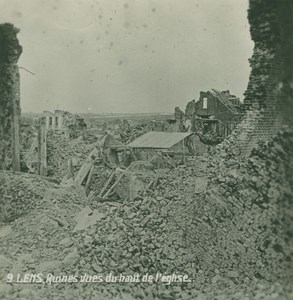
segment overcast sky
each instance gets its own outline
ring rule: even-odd
[[[248,0],[62,0],[0,0],[0,23],[11,22],[21,30],[18,36],[24,51],[19,61],[19,66],[30,70],[35,76],[20,68],[21,80],[21,103],[22,111],[40,112],[44,110],[63,109],[75,112],[93,112],[97,113],[116,112],[173,112],[175,105],[184,109],[187,102],[193,99],[198,99],[200,91],[215,88],[222,90],[228,89],[242,99],[247,85],[250,68],[247,60],[251,56],[253,44],[250,38],[247,16]]]

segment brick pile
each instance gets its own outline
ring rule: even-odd
[[[209,176],[210,180],[207,193],[200,201],[196,201],[194,212],[194,223],[188,232],[189,239],[194,246],[195,254],[207,272],[217,267],[221,273],[228,273],[232,270],[240,278],[241,276],[268,280],[282,280],[286,282],[292,279],[293,272],[292,267],[292,230],[293,226],[290,214],[292,210],[292,197],[293,193],[292,186],[292,162],[293,136],[291,131],[283,130],[271,142],[261,144],[255,148],[248,159],[239,159],[239,156],[218,147],[219,151],[209,163]]]
[[[279,282],[285,290],[292,279],[292,220],[290,216],[292,209],[292,178],[288,180],[288,175],[292,173],[292,160],[288,161],[288,157],[293,157],[293,133],[285,130],[277,135],[272,142],[260,144],[251,155],[249,159],[239,157],[220,148],[213,158],[206,156],[195,159],[187,166],[181,166],[161,176],[157,188],[152,189],[136,198],[122,203],[104,203],[97,206],[98,211],[103,212],[103,216],[97,225],[76,234],[76,243],[81,260],[75,264],[76,270],[90,274],[121,274],[146,273],[153,274],[158,272],[167,274],[178,273],[188,274],[193,282],[175,286],[168,291],[162,287],[141,284],[139,289],[123,285],[101,285],[104,292],[115,296],[123,291],[131,293],[136,298],[150,296],[155,298],[180,299],[180,295],[194,295],[200,291],[214,296],[226,289],[231,289],[231,293],[242,293],[245,288],[250,298],[257,290],[257,284],[262,283],[265,287],[271,282]],[[250,285],[255,287],[249,290]]]
[[[42,206],[42,201],[45,190],[49,187],[53,186],[53,184],[49,182],[31,174],[24,174],[20,176],[15,175],[8,172],[2,171],[0,174],[0,205],[1,209],[0,214],[0,222],[10,222],[19,217],[25,215],[29,212],[34,209]]]
[[[93,149],[95,147],[95,143],[91,144],[86,143],[81,136],[75,139],[68,140],[64,134],[54,131],[48,131],[47,136],[47,166],[48,176],[54,177],[61,181],[63,177],[67,174],[68,168],[68,158],[74,158],[74,171],[78,171],[81,165],[88,155]]]
[[[7,252],[7,246],[14,245],[17,254],[33,250],[31,259],[25,262],[24,269],[33,272],[43,272],[47,270],[63,274],[91,275],[100,274],[154,274],[158,273],[174,274],[187,274],[194,281],[190,283],[165,285],[156,283],[125,284],[93,283],[74,284],[70,286],[70,293],[66,284],[56,284],[40,288],[36,285],[31,285],[29,295],[25,296],[25,287],[16,285],[10,286],[6,295],[11,295],[10,299],[37,299],[41,297],[48,299],[59,299],[70,294],[73,300],[82,290],[83,300],[98,297],[105,299],[148,299],[232,299],[251,299],[258,297],[285,299],[290,292],[284,283],[289,280],[291,255],[289,248],[292,225],[289,218],[290,206],[291,185],[283,186],[284,178],[290,170],[286,161],[292,152],[293,134],[284,130],[270,143],[260,145],[249,158],[225,157],[227,152],[220,149],[212,159],[207,156],[194,158],[187,166],[180,166],[170,172],[160,174],[158,186],[140,194],[137,198],[122,202],[109,201],[92,203],[99,214],[99,221],[94,225],[72,233],[72,229],[75,225],[73,216],[79,209],[79,205],[85,205],[83,198],[78,199],[74,193],[60,189],[51,188],[46,193],[47,205],[42,204],[30,218],[20,218],[13,222],[13,228],[22,231],[29,227],[29,234],[23,234],[23,239],[13,241],[13,237],[3,240],[6,246],[4,255],[9,258],[15,251],[11,253]],[[30,235],[35,240],[31,244]],[[30,226],[37,222],[38,226]],[[18,267],[14,264],[13,270]],[[274,280],[274,285],[269,284]]]

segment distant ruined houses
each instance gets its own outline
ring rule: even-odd
[[[181,115],[182,121],[183,119],[185,129],[201,134],[213,133],[221,138],[225,138],[233,131],[240,120],[242,115],[242,104],[239,98],[234,95],[231,95],[229,91],[221,91],[214,89],[212,89],[205,92],[201,91],[199,99],[197,101],[193,100],[188,103],[185,110],[184,119]],[[178,110],[177,115],[178,117]]]

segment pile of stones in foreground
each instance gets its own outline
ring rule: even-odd
[[[110,293],[113,297],[116,293],[130,292],[135,298],[145,299],[147,295],[152,299],[177,299],[181,295],[195,295],[196,291],[208,291],[212,292],[230,289],[235,293],[240,287],[253,285],[259,282],[267,283],[277,281],[285,285],[292,279],[292,254],[290,250],[292,231],[292,220],[289,213],[292,208],[292,182],[289,176],[292,172],[292,163],[289,159],[292,154],[293,136],[291,132],[283,131],[271,142],[259,145],[248,159],[233,156],[225,145],[219,146],[217,153],[212,159],[205,157],[198,158],[189,166],[181,166],[161,177],[158,186],[133,200],[122,203],[101,204],[100,211],[105,211],[97,225],[76,234],[76,244],[80,259],[76,261],[75,270],[82,273],[93,274],[135,274],[175,273],[188,275],[193,279],[193,283],[173,284],[167,289],[158,284],[122,285],[100,284],[97,290]],[[87,288],[94,293],[97,288],[90,283]],[[110,209],[102,209],[103,205],[111,205]]]
[[[54,184],[42,179],[37,176],[30,174],[16,175],[9,172],[1,171],[0,174],[0,222],[10,222],[14,220],[36,208],[42,206],[42,199],[45,192],[47,188],[54,186]]]
[[[292,162],[288,159],[292,153],[292,133],[283,130],[271,143],[260,145],[252,154],[250,158],[241,160],[235,157],[224,144],[218,147],[217,155],[212,158],[208,156],[196,157],[188,164],[160,174],[157,186],[141,193],[139,197],[132,200],[116,202],[112,198],[105,202],[91,200],[91,207],[100,213],[98,223],[75,232],[73,215],[79,211],[83,200],[82,196],[77,198],[66,190],[62,195],[62,189],[53,189],[47,196],[52,208],[48,207],[26,219],[20,218],[12,223],[19,228],[23,228],[23,238],[15,242],[16,252],[33,253],[31,259],[27,259],[26,268],[31,272],[52,272],[57,274],[100,275],[105,276],[110,273],[114,275],[153,274],[187,274],[193,282],[165,284],[160,282],[150,283],[82,283],[43,285],[15,285],[3,287],[5,299],[96,299],[290,299],[290,290],[285,283],[293,275],[290,266],[291,254],[289,250],[292,225],[289,219],[291,190],[290,173]],[[31,248],[23,239],[29,239],[29,235],[33,236],[34,242]],[[40,225],[31,228],[26,235],[24,231],[27,226],[36,222]],[[41,222],[42,217],[47,225]]]
[[[75,187],[65,188],[49,182],[42,178],[31,174],[21,175],[6,172],[0,173],[1,183],[1,193],[3,196],[8,195],[12,195],[11,201],[8,197],[1,198],[6,201],[1,203],[0,242],[0,299],[49,299],[49,295],[43,295],[39,285],[35,284],[5,284],[6,280],[7,274],[12,273],[16,277],[19,273],[21,277],[25,274],[30,274],[54,272],[61,272],[61,266],[71,265],[71,260],[65,259],[68,254],[72,252],[71,248],[74,243],[70,238],[72,229],[75,225],[73,217],[79,212],[82,206],[86,204],[86,198],[83,190]],[[6,216],[9,212],[9,218]]]
[[[292,223],[291,213],[292,209],[292,153],[293,137],[292,132],[284,130],[277,135],[272,141],[260,144],[247,159],[240,159],[228,150],[227,144],[219,146],[219,155],[211,159],[209,166],[210,181],[206,195],[197,205],[194,217],[195,222],[188,232],[188,236],[194,248],[194,254],[199,258],[199,262],[207,272],[211,271],[216,265],[222,275],[229,270],[227,274],[237,279],[243,277],[261,279],[269,281],[279,280],[285,283],[292,280]]]

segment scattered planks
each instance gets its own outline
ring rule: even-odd
[[[125,172],[124,170],[119,176],[117,180],[104,195],[104,196],[101,197],[104,199],[112,192],[112,191],[122,178]]]
[[[115,170],[113,169],[108,178],[105,184],[101,190],[98,196],[99,197],[104,200],[108,197],[114,193],[114,189],[116,186],[120,181],[125,173],[125,171],[128,169],[122,170],[120,168],[116,168]],[[122,171],[118,178],[117,179],[111,186],[108,190],[108,188],[113,180],[113,179],[115,176],[115,172],[119,170]]]
[[[81,167],[78,172],[74,180],[74,182],[78,185],[82,185],[83,182],[86,177],[93,166],[93,162],[91,161],[86,161]]]
[[[90,170],[88,175],[85,187],[86,191],[87,191],[90,184],[90,182],[94,172],[94,165],[93,165]]]
[[[91,178],[93,173],[94,167],[94,163],[97,158],[99,158],[99,151],[95,148],[94,148],[89,155],[86,160],[82,165],[77,174],[74,180],[75,184],[80,185],[84,182],[85,178],[87,177],[86,187],[88,187],[90,183]]]
[[[107,188],[111,182],[115,174],[115,172],[113,169],[109,176],[104,186],[100,192],[98,196],[101,197],[102,197],[105,192]]]

